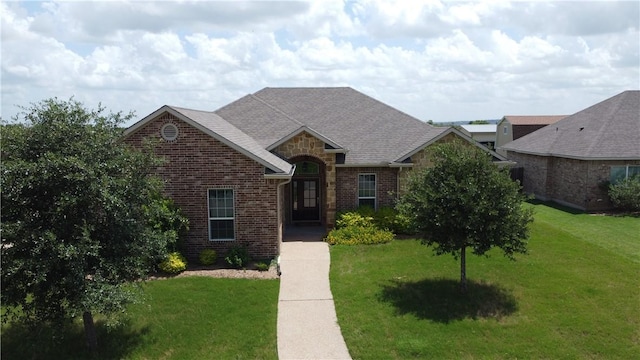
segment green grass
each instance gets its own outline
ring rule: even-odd
[[[148,282],[144,287],[146,302],[129,306],[128,320],[116,328],[108,329],[103,322],[98,322],[99,359],[277,359],[276,331],[277,305],[279,282],[275,280],[219,279],[206,277],[188,277]],[[81,324],[75,323],[64,330],[65,339],[58,343],[53,343],[51,339],[56,330],[46,327],[39,333],[33,333],[19,326],[2,326],[2,359],[84,359],[89,357],[85,347],[84,336]]]
[[[543,205],[535,205],[536,213],[528,255],[522,255],[514,262],[503,257],[500,251],[492,251],[489,258],[467,256],[467,275],[470,282],[468,295],[462,297],[458,291],[459,263],[450,256],[433,256],[433,251],[416,240],[398,240],[388,244],[369,246],[335,246],[331,248],[332,263],[330,277],[339,323],[353,359],[397,359],[420,358],[447,359],[502,359],[525,358],[569,359],[584,358],[621,359],[637,358],[640,351],[640,310],[639,267],[636,256],[640,247],[640,219],[632,217],[618,217],[568,213]]]

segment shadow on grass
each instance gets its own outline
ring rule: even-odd
[[[133,331],[127,322],[110,329],[102,322],[98,321],[96,327],[98,342],[98,353],[93,358],[87,348],[83,328],[81,324],[76,323],[68,325],[61,330],[45,325],[38,329],[34,329],[21,324],[3,324],[2,329],[2,345],[0,357],[4,359],[118,359],[127,358],[132,351],[141,344],[143,336],[149,332],[149,328]]]
[[[451,279],[426,279],[416,282],[408,282],[397,280],[392,280],[387,284],[382,286],[380,300],[394,305],[398,314],[413,314],[421,319],[427,319],[441,323],[447,323],[468,318],[473,319],[488,318],[499,319],[514,313],[517,309],[517,303],[515,297],[508,291],[496,285],[468,280],[467,290],[464,294],[460,292],[459,282]]]

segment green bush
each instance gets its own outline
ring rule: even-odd
[[[609,187],[609,196],[614,206],[619,209],[633,211],[640,211],[640,176],[635,176],[619,182]]]
[[[168,254],[167,258],[159,264],[159,268],[164,272],[171,274],[175,274],[179,273],[183,271],[187,268],[187,262],[183,255],[178,252],[173,252]]]
[[[214,264],[217,258],[217,254],[215,250],[211,249],[203,249],[199,254],[199,261],[201,265],[205,265],[206,266]]]
[[[359,214],[364,217],[369,217],[374,218],[376,214],[376,212],[374,208],[370,206],[366,205],[365,205],[358,207],[356,211]]]
[[[224,260],[231,266],[238,269],[246,267],[250,259],[247,248],[242,245],[236,245],[231,247],[227,253],[227,255]]]
[[[381,207],[375,214],[374,219],[374,223],[378,228],[391,231],[396,232],[397,226],[396,222],[397,218],[397,211],[390,207]]]
[[[269,264],[268,264],[264,262],[258,262],[256,265],[257,270],[260,271],[267,271],[269,268]]]
[[[394,234],[389,231],[379,229],[373,226],[366,227],[360,226],[347,226],[347,227],[332,229],[327,236],[326,240],[329,244],[334,245],[340,244],[345,245],[376,244],[387,243],[394,239]]]
[[[336,229],[352,226],[366,227],[370,227],[374,226],[374,218],[371,216],[364,216],[357,212],[346,212],[338,214],[336,221]]]

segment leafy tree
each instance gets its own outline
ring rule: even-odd
[[[474,121],[469,121],[469,124],[490,124],[488,120],[472,120]]]
[[[4,320],[25,322],[37,328],[47,322],[60,327],[82,315],[88,347],[96,352],[97,343],[93,314],[114,315],[125,311],[125,306],[136,298],[136,293],[127,283],[146,277],[150,269],[166,256],[168,247],[176,242],[178,229],[168,225],[183,221],[161,195],[162,185],[160,180],[150,175],[160,161],[149,152],[136,151],[121,142],[122,130],[119,126],[133,115],[104,114],[104,108],[88,110],[75,100],[64,101],[48,99],[24,109],[14,120],[18,123],[2,126],[1,203],[1,299],[8,312]]]
[[[466,291],[466,251],[468,247],[475,255],[483,255],[493,247],[500,247],[506,256],[513,260],[515,253],[526,253],[526,243],[529,235],[528,225],[532,220],[532,210],[521,206],[525,196],[519,192],[519,184],[511,180],[507,169],[500,169],[491,162],[490,156],[474,146],[455,141],[434,146],[431,154],[433,166],[415,174],[410,180],[407,192],[400,200],[398,206],[401,213],[411,218],[423,239],[423,243],[434,246],[434,250],[437,255],[452,254],[456,259],[460,258],[460,283],[462,291]]]

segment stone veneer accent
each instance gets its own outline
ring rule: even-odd
[[[640,160],[628,161],[581,160],[555,157],[550,157],[508,152],[509,159],[515,161],[524,168],[523,190],[527,193],[532,194],[543,200],[550,200],[586,211],[595,211],[611,209],[612,205],[609,199],[606,188],[601,185],[609,181],[611,166],[640,165]]]
[[[325,188],[323,194],[323,198],[324,202],[321,209],[325,213],[322,217],[326,222],[326,226],[331,227],[334,225],[336,212],[336,157],[334,153],[328,153],[324,151],[324,142],[312,135],[306,132],[302,132],[277,147],[273,152],[287,159],[306,156],[314,158],[324,164],[325,171],[324,178]]]
[[[165,180],[165,194],[173,199],[190,220],[190,229],[186,238],[185,254],[191,261],[195,260],[202,249],[213,248],[222,257],[231,246],[238,244],[246,245],[252,257],[258,259],[272,258],[278,255],[281,238],[282,218],[278,198],[278,186],[284,180],[265,179],[263,166],[217,140],[171,115],[165,113],[128,136],[124,141],[141,149],[145,137],[159,141],[154,152],[165,159],[165,163],[157,168],[157,174]],[[208,189],[216,188],[234,188],[235,204],[235,241],[210,241],[208,231]],[[175,124],[179,131],[178,139],[169,142],[160,138],[160,128],[168,122]]]
[[[398,182],[399,194],[401,195],[407,191],[408,181],[413,171],[417,171],[433,166],[431,159],[429,149],[433,145],[430,145],[422,149],[416,153],[411,156],[411,162],[413,165],[413,167],[409,167],[403,168],[399,170],[398,177],[399,178]],[[459,137],[451,133],[440,139],[436,143],[450,142]]]

